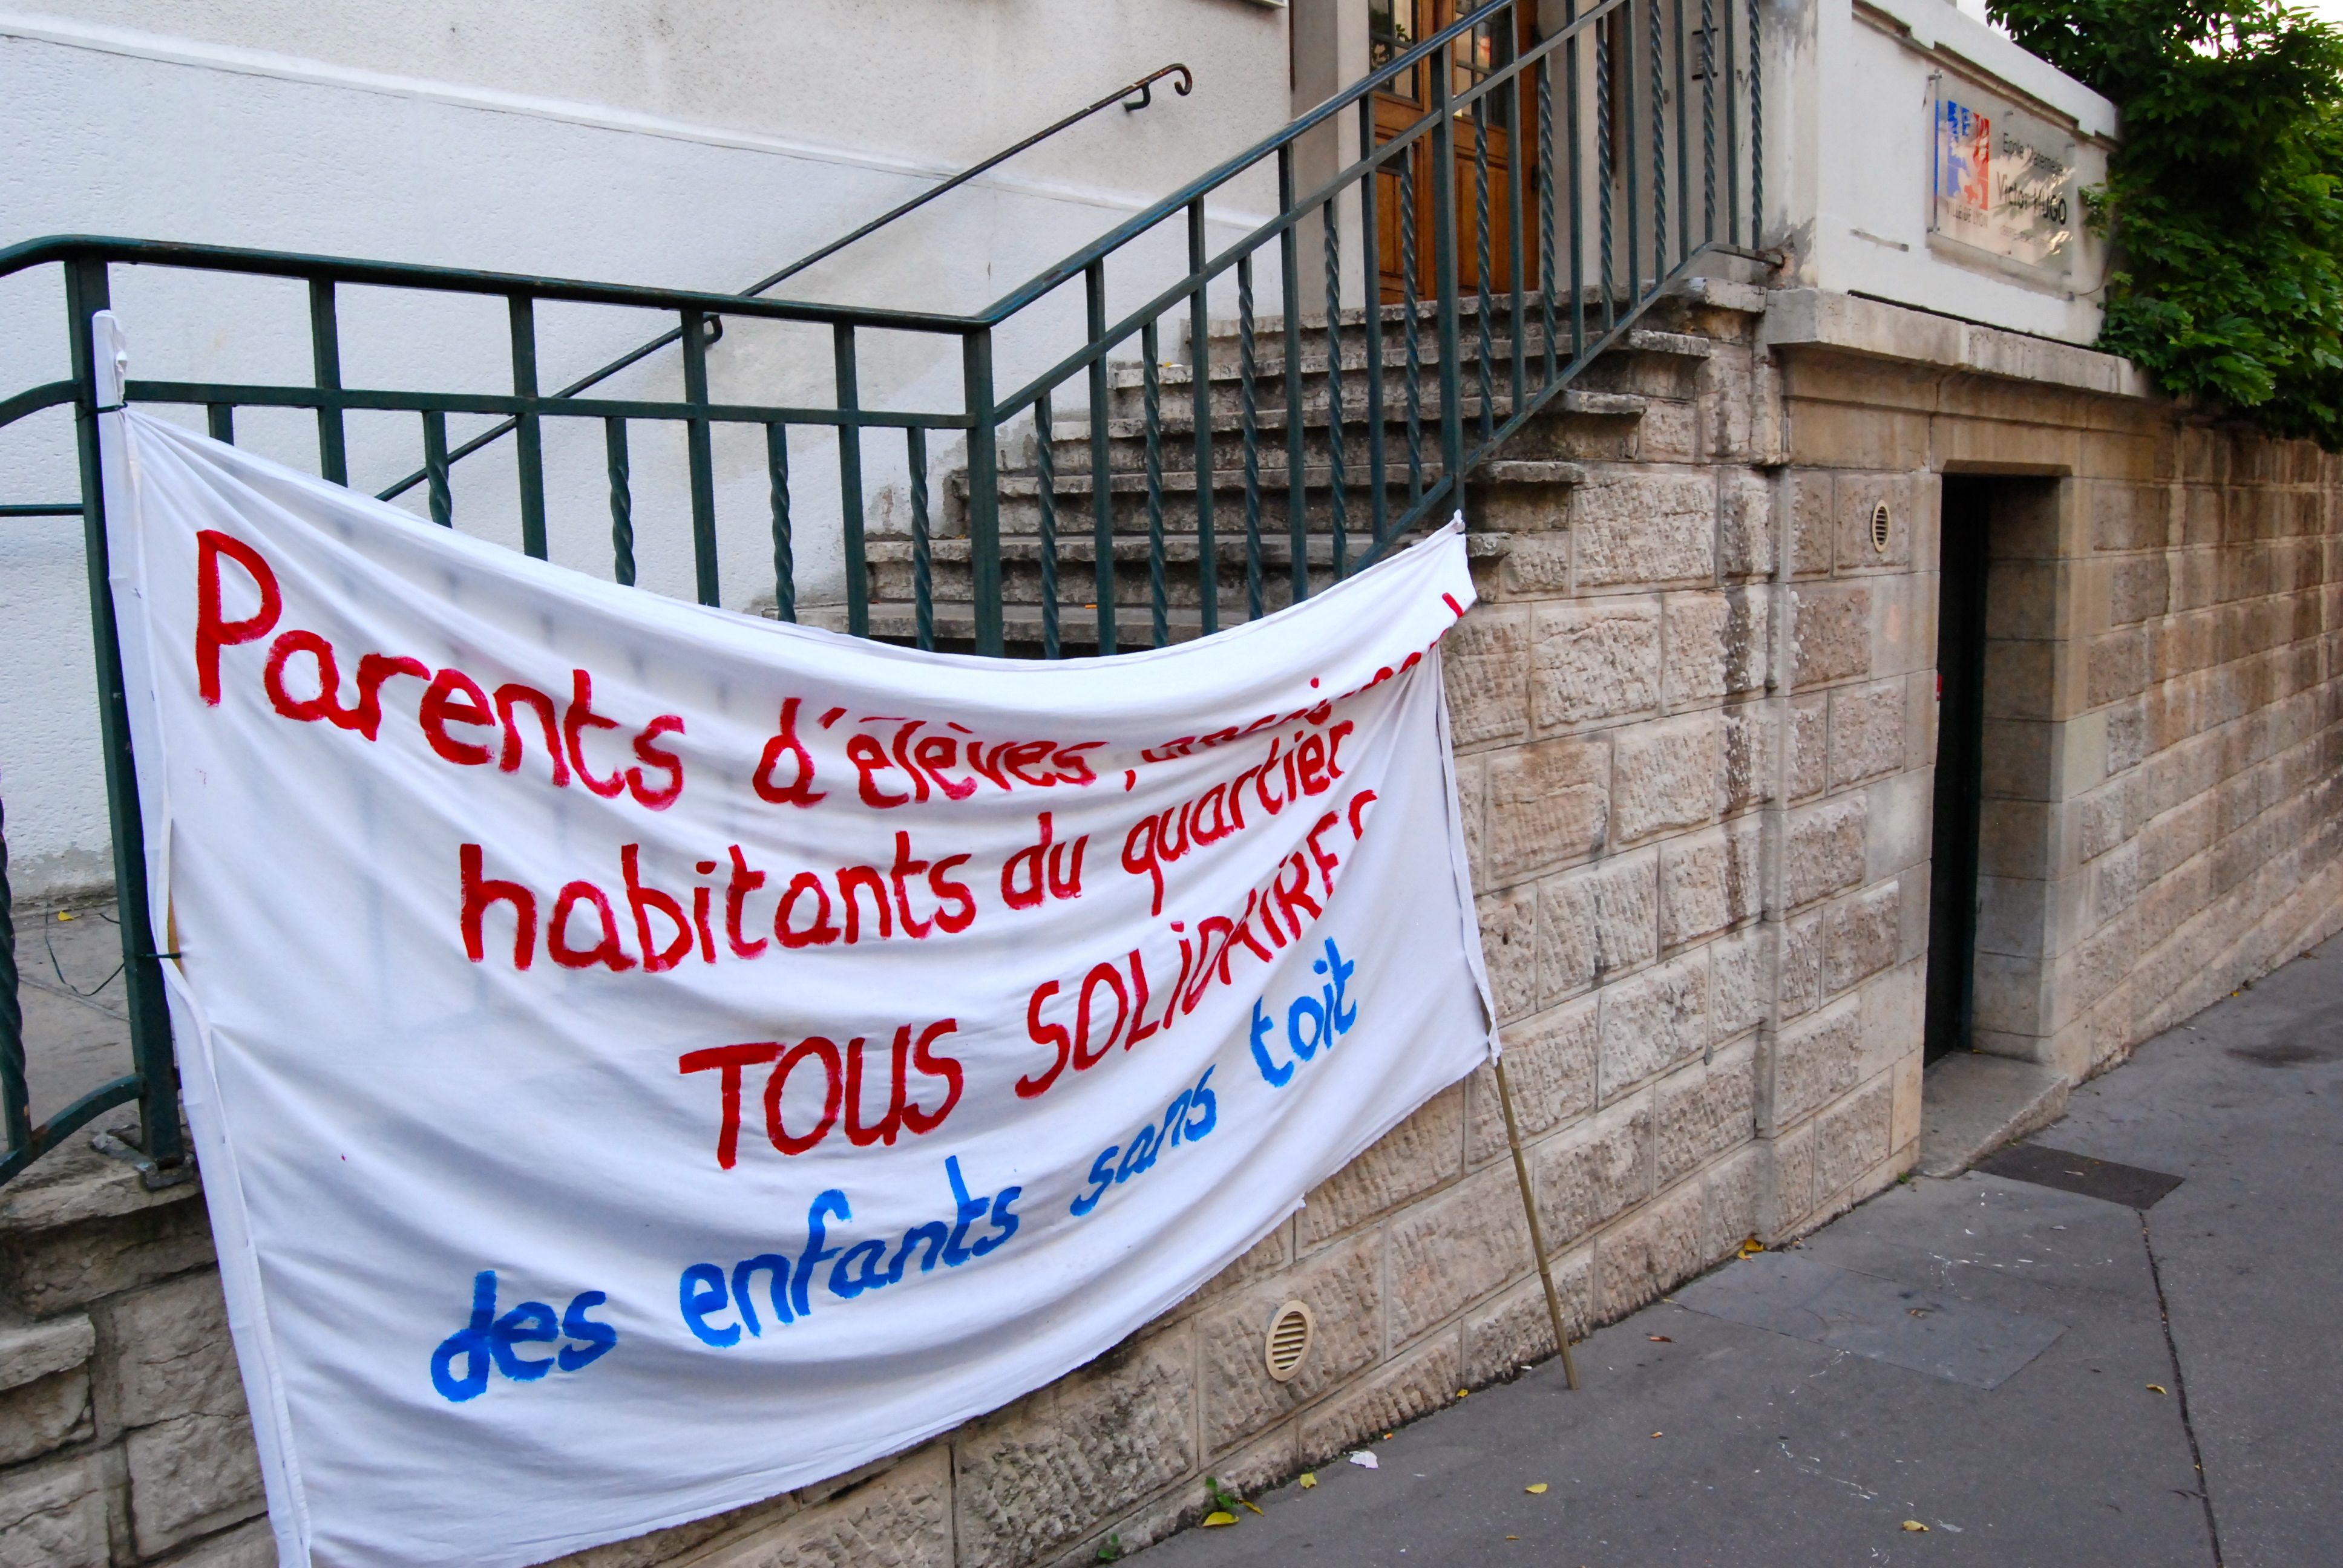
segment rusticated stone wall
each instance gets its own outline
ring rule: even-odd
[[[1483,603],[1452,636],[1445,657],[1473,874],[1534,1187],[1574,1333],[1618,1317],[1757,1237],[1793,1237],[1887,1183],[1913,1162],[1921,1115],[1940,474],[1965,469],[2034,475],[2026,500],[1994,519],[1987,808],[1978,973],[1980,1044],[2081,1074],[2334,929],[2343,900],[2334,799],[2343,624],[2343,469],[2313,452],[2194,422],[2147,397],[2120,361],[1861,301],[1698,284],[1474,482],[1469,508]],[[747,1568],[817,1563],[1006,1568],[1091,1562],[1111,1533],[1132,1550],[1201,1515],[1207,1473],[1242,1492],[1294,1473],[1554,1351],[1491,1076],[1485,1070],[1429,1102],[1193,1299],[1061,1382],[909,1453],[763,1504],[565,1560],[576,1568]],[[273,1558],[200,1207],[191,1187],[149,1195],[126,1167],[75,1148],[0,1192],[0,1563],[260,1568]],[[1289,1298],[1311,1304],[1318,1341],[1292,1382],[1266,1375],[1262,1336]],[[1892,519],[1883,549],[1869,530],[1880,500]]]
[[[275,1557],[263,1523],[242,1525],[263,1511],[259,1474],[198,1188],[191,1183],[149,1194],[128,1165],[96,1153],[77,1139],[0,1191],[0,1564],[7,1568],[93,1568],[116,1563],[167,1562],[202,1568],[261,1568]]]
[[[2073,1082],[2334,931],[2343,913],[2343,458],[2185,415],[2147,396],[2125,362],[1858,299],[1806,294],[1773,297],[1762,334],[1781,370],[1793,487],[1802,511],[1869,493],[1882,473],[1923,494],[1946,472],[2006,476],[1987,520],[1986,730],[1975,999],[1977,1049],[2043,1063]],[[1911,613],[1929,614],[1934,592],[1925,587]]]
[[[1997,852],[2026,859],[1995,867],[2019,888],[2029,872],[2041,881],[2040,936],[2006,955],[1982,995],[2018,1047],[2077,1078],[2282,962],[2332,929],[2343,892],[2337,795],[2343,754],[2337,634],[2343,631],[2343,463],[2304,444],[2282,447],[2219,429],[2184,427],[2064,493],[2033,558],[2010,562],[2006,576],[2029,578],[2073,629],[2028,661],[2049,664],[2038,762],[2003,784]]]

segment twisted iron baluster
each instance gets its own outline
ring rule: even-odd
[[[1401,197],[1403,240],[1403,306],[1406,374],[1404,388],[1410,506],[1421,500],[1424,491],[1423,432],[1422,386],[1423,368],[1417,283],[1420,251],[1413,166],[1415,148],[1411,146],[1401,161]]]
[[[1509,412],[1522,409],[1528,402],[1528,327],[1525,300],[1527,272],[1525,233],[1527,223],[1523,190],[1534,166],[1528,163],[1534,150],[1523,146],[1520,136],[1522,110],[1526,107],[1525,82],[1517,76],[1503,84],[1504,97],[1498,101],[1508,130],[1507,167],[1505,176],[1505,213],[1508,227],[1509,357],[1510,385]]]
[[[906,431],[910,476],[915,608],[915,630],[918,648],[932,651],[935,642],[926,451],[923,429],[915,426]]]
[[[1676,226],[1679,259],[1688,256],[1693,246],[1689,179],[1690,165],[1688,122],[1689,93],[1686,75],[1688,42],[1685,32],[1685,0],[1670,0],[1670,51],[1674,74],[1674,89],[1676,192]]]
[[[1763,206],[1763,116],[1760,18],[1758,0],[1749,0],[1749,75],[1751,166],[1751,217],[1749,241],[1753,249],[1762,244]]]
[[[1363,373],[1366,385],[1365,422],[1372,547],[1378,551],[1388,542],[1390,528],[1388,465],[1380,254],[1382,177],[1381,160],[1372,156],[1360,185]],[[1378,146],[1373,102],[1369,98],[1359,103],[1359,144],[1363,153],[1372,155]]]
[[[1493,439],[1495,391],[1493,371],[1494,350],[1490,319],[1493,305],[1490,281],[1493,266],[1492,211],[1489,188],[1487,96],[1475,97],[1473,106],[1474,152],[1476,224],[1476,335],[1478,352],[1476,379],[1480,395],[1480,422],[1483,442]]]
[[[1611,19],[1606,16],[1595,24],[1596,175],[1599,225],[1599,272],[1605,330],[1614,319],[1614,282],[1613,134]]]
[[[1327,355],[1326,379],[1329,419],[1328,438],[1330,477],[1331,548],[1333,577],[1339,581],[1346,575],[1346,527],[1347,519],[1343,441],[1344,394],[1340,296],[1339,211],[1335,199],[1330,196],[1322,213],[1324,241]]]
[[[1249,618],[1258,619],[1264,614],[1264,588],[1261,528],[1261,494],[1255,377],[1256,361],[1252,262],[1249,255],[1238,263],[1241,422],[1241,438],[1243,466],[1245,542]]]
[[[1725,97],[1725,112],[1726,142],[1725,159],[1727,186],[1727,208],[1726,229],[1728,242],[1737,242],[1740,235],[1740,203],[1737,70],[1735,49],[1735,31],[1729,23],[1731,0],[1725,0],[1728,24],[1723,30],[1725,42],[1724,75]]]
[[[1092,486],[1094,573],[1098,651],[1101,656],[1112,655],[1118,648],[1116,606],[1119,587],[1115,568],[1111,478],[1110,375],[1107,362],[1105,276],[1103,261],[1093,261],[1084,271],[1089,337],[1096,352],[1088,367],[1090,400],[1090,466]]]
[[[1058,568],[1056,556],[1055,478],[1053,425],[1049,397],[1046,393],[1036,398],[1034,417],[1037,436],[1037,462],[1040,505],[1040,564],[1043,652],[1045,659],[1060,658],[1058,600]]]
[[[452,528],[452,498],[446,417],[444,412],[434,410],[423,414],[429,513],[433,521],[443,528]]]
[[[1537,108],[1540,134],[1539,171],[1539,201],[1541,281],[1541,315],[1545,363],[1544,384],[1551,387],[1559,378],[1554,250],[1557,242],[1554,178],[1552,55],[1537,60]]]
[[[1713,242],[1716,233],[1715,48],[1715,0],[1701,0],[1701,39],[1700,78],[1702,84],[1704,146],[1704,239]]]
[[[1572,327],[1571,363],[1574,364],[1583,351],[1585,335],[1583,138],[1581,133],[1582,88],[1578,32],[1569,33],[1564,45],[1565,116],[1568,127],[1568,208],[1570,233],[1570,312]],[[1565,25],[1577,17],[1577,0],[1564,0]]]
[[[15,958],[12,898],[7,874],[8,856],[5,828],[5,803],[0,803],[0,1155],[12,1155],[31,1147],[33,1134],[26,1082],[19,978]]]
[[[1219,627],[1219,553],[1215,531],[1215,483],[1217,473],[1212,426],[1211,345],[1208,305],[1209,254],[1204,198],[1200,195],[1188,203],[1189,276],[1193,280],[1188,323],[1193,455],[1192,467],[1194,472],[1200,635],[1211,636]]]
[[[1654,287],[1667,269],[1667,176],[1666,165],[1664,38],[1661,0],[1645,0],[1648,17],[1649,66],[1649,101],[1653,143],[1652,195],[1654,224],[1653,254]]]
[[[1169,644],[1167,582],[1165,573],[1160,409],[1158,327],[1151,319],[1142,329],[1142,396],[1151,603],[1154,648]]]
[[[606,459],[615,580],[622,586],[634,586],[638,578],[634,549],[635,540],[631,512],[630,465],[627,423],[621,417],[606,417]],[[437,506],[437,479],[434,479],[434,501]],[[440,454],[444,464],[444,437]]]
[[[1614,14],[1619,30],[1615,51],[1618,79],[1620,149],[1618,160],[1622,188],[1618,204],[1624,231],[1626,287],[1624,301],[1614,300],[1609,319],[1613,327],[1641,295],[1643,231],[1640,222],[1640,182],[1643,166],[1638,142],[1634,99],[1636,78],[1634,57],[1636,40],[1632,14],[1634,0],[1630,0]]]
[[[1286,221],[1278,236],[1282,318],[1282,380],[1285,401],[1288,575],[1291,603],[1300,603],[1311,593],[1308,551],[1306,417],[1302,372],[1302,277],[1294,166],[1291,143],[1279,149],[1276,166],[1279,211]]]
[[[788,427],[778,422],[766,425],[769,497],[772,524],[777,618],[795,622],[793,536],[789,466]]]

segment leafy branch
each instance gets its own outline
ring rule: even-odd
[[[2249,415],[2272,433],[2343,451],[2343,32],[2278,0],[1988,0],[1988,9],[2019,44],[2115,101],[2123,116],[2123,136],[2105,186],[2087,194],[2094,226],[2112,234],[2116,256],[2107,281],[2101,347],[2134,358],[2171,395],[2213,402]]]

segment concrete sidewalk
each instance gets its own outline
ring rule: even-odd
[[[64,909],[19,907],[13,912],[17,933],[14,950],[22,984],[20,993],[31,1115],[35,1124],[89,1091],[133,1070],[119,930],[111,905],[85,900]]]
[[[2143,1046],[2129,1064],[2075,1091],[2067,1116],[2028,1143],[2182,1178],[2148,1209],[1981,1172],[1896,1188],[1790,1249],[1727,1265],[1581,1345],[1582,1392],[1568,1392],[1556,1361],[1394,1432],[1372,1472],[1339,1459],[1256,1502],[1236,1527],[1190,1530],[1146,1553],[1150,1565],[1493,1563],[1554,1565],[1905,1563],[2275,1568],[2343,1561],[2343,938]],[[2088,1186],[2108,1173],[2085,1161],[2047,1160],[2034,1175]]]

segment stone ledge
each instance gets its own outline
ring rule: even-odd
[[[1956,1176],[1986,1154],[2059,1118],[2066,1110],[2070,1087],[2065,1076],[2050,1067],[2017,1059],[1971,1051],[1950,1054],[1927,1070],[1924,1080],[1919,1173],[1938,1179]]]
[[[1697,276],[1683,279],[1667,289],[1668,297],[1684,299],[1703,307],[1745,315],[1763,315],[1767,307],[1767,293],[1762,285],[1712,276]]]
[[[1468,489],[1476,483],[1577,486],[1586,481],[1586,468],[1575,461],[1496,459],[1482,463],[1468,475]]]
[[[1603,418],[1642,419],[1652,399],[1638,394],[1584,390],[1571,387],[1558,394],[1548,407],[1559,413]]]
[[[36,1323],[0,1324],[0,1391],[12,1390],[37,1380],[86,1364],[95,1349],[94,1328],[86,1315],[76,1313],[69,1317]]]
[[[2107,396],[2147,399],[2158,395],[2145,372],[2127,359],[2089,349],[1823,289],[1770,291],[1759,335],[1760,347],[1776,348],[1812,347],[1982,375],[2075,388]]]
[[[1639,328],[1629,331],[1624,346],[1628,351],[1694,359],[1706,359],[1714,357],[1715,344],[1711,338],[1696,335]]]
[[[92,1220],[113,1218],[179,1203],[200,1195],[200,1181],[194,1180],[151,1191],[145,1187],[139,1171],[127,1161],[105,1155],[91,1147],[86,1127],[36,1161],[29,1170],[0,1191],[0,1236],[42,1231]]]

